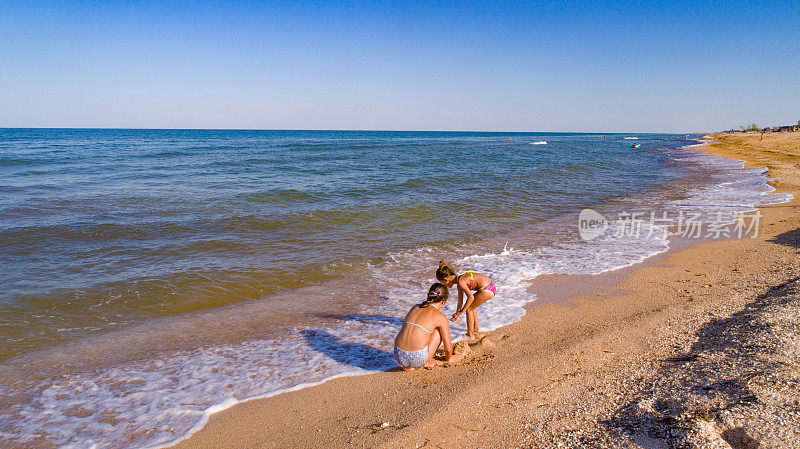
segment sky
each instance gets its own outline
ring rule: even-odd
[[[754,122],[762,126],[797,123],[800,118],[800,1],[764,2],[597,1],[523,2],[147,2],[53,2],[0,0],[0,127],[442,130],[620,132],[694,132],[737,128]]]

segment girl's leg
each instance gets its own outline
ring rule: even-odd
[[[441,338],[439,334],[438,330],[434,330],[434,331],[431,335],[430,339],[428,343],[428,358],[427,362],[423,367],[433,367],[434,363],[433,358],[437,350],[441,343]]]
[[[467,327],[467,338],[471,340],[475,339],[476,333],[478,332],[477,327],[477,313],[474,308],[470,308],[465,313],[466,317]]]
[[[474,299],[466,313],[467,317],[467,325],[468,329],[467,334],[467,339],[474,339],[478,330],[477,308],[495,295],[492,291],[482,290],[474,295]]]

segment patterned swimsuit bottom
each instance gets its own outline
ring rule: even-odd
[[[471,270],[466,271],[466,272],[456,276],[455,282],[457,283],[459,278],[464,275],[469,274],[471,278],[467,282],[467,286],[470,290],[474,289],[476,293],[483,291],[490,291],[495,295],[497,290],[495,285],[492,280],[487,286],[483,287],[475,287],[476,283],[474,279],[475,271]]]
[[[415,351],[408,351],[400,349],[395,344],[394,351],[394,358],[401,367],[406,368],[420,368],[427,363],[428,355],[428,347],[426,346],[419,350]]]
[[[495,284],[492,282],[490,282],[489,285],[486,286],[482,288],[478,288],[476,291],[476,293],[482,291],[490,291],[494,294],[496,294],[497,290]]]

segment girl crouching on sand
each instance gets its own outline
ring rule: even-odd
[[[434,366],[433,357],[440,344],[443,343],[447,362],[456,363],[462,357],[453,355],[453,347],[450,339],[449,324],[447,318],[441,311],[449,296],[448,288],[439,283],[434,283],[429,289],[426,300],[422,303],[414,306],[405,317],[404,322],[395,340],[394,355],[396,361],[404,370],[409,371],[423,366],[427,368]]]
[[[437,279],[449,288],[456,284],[458,288],[458,300],[457,311],[452,315],[451,319],[454,323],[462,313],[466,312],[467,329],[467,339],[474,340],[479,329],[478,324],[476,308],[488,300],[494,297],[496,293],[496,288],[493,282],[485,275],[469,270],[460,275],[456,275],[455,271],[443,261],[440,261],[436,274]],[[466,293],[467,298],[466,303],[463,303],[463,297]],[[475,293],[471,293],[474,289]]]

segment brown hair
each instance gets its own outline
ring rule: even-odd
[[[442,260],[439,262],[439,266],[436,272],[436,278],[441,281],[444,281],[447,277],[456,275],[455,271]]]
[[[418,304],[420,308],[426,308],[432,304],[441,302],[446,301],[449,297],[449,292],[446,286],[440,283],[434,283],[430,288],[427,295],[427,299],[422,303]]]

